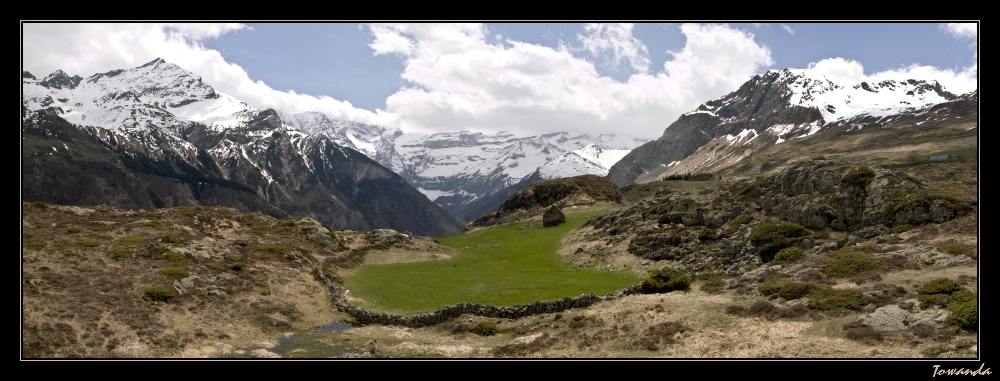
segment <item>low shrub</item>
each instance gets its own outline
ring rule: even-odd
[[[783,286],[788,283],[786,281],[778,280],[771,280],[764,282],[758,286],[758,290],[762,296],[769,296],[776,293],[780,291]]]
[[[952,299],[950,295],[944,294],[932,294],[928,295],[918,295],[918,299],[922,308],[925,308],[931,306],[938,306],[945,307],[952,303]]]
[[[287,249],[280,245],[274,244],[264,244],[258,245],[253,247],[252,250],[257,251],[264,252],[277,255],[286,255],[290,252]]]
[[[899,234],[903,233],[912,229],[912,225],[910,224],[904,224],[900,225],[897,225],[890,228],[887,231],[888,234]]]
[[[160,258],[174,263],[184,263],[187,261],[185,256],[180,253],[172,251],[168,251]]]
[[[217,264],[207,264],[206,267],[213,270],[220,272],[226,272],[227,268],[221,265]]]
[[[495,322],[490,322],[481,322],[472,327],[468,329],[468,331],[481,336],[491,336],[496,335],[499,331]]]
[[[23,243],[23,247],[26,249],[41,249],[45,248],[46,245],[43,243],[28,241]]]
[[[870,167],[864,166],[859,166],[856,170],[849,173],[843,177],[840,182],[842,186],[851,187],[858,187],[863,188],[868,186],[872,182],[875,177],[875,173]]]
[[[83,241],[77,241],[76,240],[75,245],[83,247],[96,247],[100,245],[101,244],[97,241],[90,240],[87,240]]]
[[[111,249],[107,251],[108,255],[114,258],[123,259],[127,259],[132,257],[132,256],[131,252],[127,249]]]
[[[869,255],[862,253],[851,251],[842,251],[827,263],[824,269],[825,273],[831,276],[838,277],[845,277],[852,276],[866,272],[870,272],[882,270],[883,266],[881,262]]]
[[[700,231],[698,235],[698,239],[702,241],[714,239],[717,235],[717,231],[714,229],[707,227]]]
[[[963,255],[969,257],[973,259],[978,259],[976,253],[976,245],[950,242],[945,243],[941,243],[934,245],[938,250],[952,255]]]
[[[948,323],[953,326],[964,329],[977,329],[978,325],[978,308],[975,294],[967,290],[961,290],[950,294],[953,300],[947,307],[951,312],[948,318]]]
[[[186,269],[178,267],[169,267],[162,270],[161,274],[168,277],[179,280],[186,278],[191,275]]]
[[[82,230],[81,229],[77,227],[70,227],[72,228],[68,228],[65,230],[69,233],[74,233],[72,234],[78,233]]]
[[[651,271],[650,275],[642,281],[640,286],[643,293],[662,293],[677,290],[685,290],[689,289],[691,281],[690,277],[682,271],[671,268],[665,268]]]
[[[196,217],[198,221],[202,222],[206,222],[209,220],[208,216],[207,216],[203,214],[198,214]]]
[[[174,298],[178,296],[177,292],[174,288],[170,287],[152,287],[144,290],[144,297],[150,300],[167,302]]]
[[[883,341],[884,337],[881,333],[859,320],[846,324],[843,326],[845,337],[848,339],[870,344]]]
[[[762,283],[758,288],[758,291],[765,296],[769,296],[774,295],[789,300],[799,299],[808,295],[815,289],[816,285],[806,283],[790,282],[782,280],[773,280]]]
[[[782,264],[791,263],[797,261],[805,256],[804,251],[798,248],[794,247],[789,247],[782,250],[775,254],[774,258],[771,263],[774,264]]]
[[[832,310],[857,310],[864,304],[864,296],[859,290],[841,289],[835,289],[824,286],[820,287],[816,287],[809,293],[809,304],[811,308],[827,311]]]
[[[248,245],[248,242],[244,240],[237,240],[232,242],[234,243],[234,244],[239,246],[244,247]]]
[[[953,280],[946,278],[938,278],[928,282],[916,290],[917,293],[921,295],[946,294],[951,294],[955,292],[963,290],[962,286]]]
[[[47,209],[48,207],[49,206],[45,203],[40,201],[35,201],[37,202],[32,202],[30,205],[35,208],[42,209]]]
[[[763,262],[767,263],[771,262],[776,254],[781,250],[791,246],[792,242],[790,238],[795,238],[810,235],[813,233],[801,225],[793,223],[787,223],[777,224],[765,223],[760,225],[751,233],[750,240],[753,245],[757,247],[757,253]]]
[[[161,237],[160,241],[166,243],[178,244],[179,240],[176,238],[169,235],[164,235],[166,236]]]
[[[719,279],[711,279],[706,281],[700,286],[700,290],[707,293],[715,293],[721,291],[726,284],[723,280]]]

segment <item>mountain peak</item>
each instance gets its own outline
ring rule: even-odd
[[[57,70],[45,77],[39,84],[42,86],[49,88],[61,89],[63,88],[74,89],[83,79],[79,76],[68,76],[63,70]]]
[[[145,67],[152,66],[154,67],[158,65],[167,62],[161,58],[158,57],[153,60],[143,65],[139,66],[141,68]]]

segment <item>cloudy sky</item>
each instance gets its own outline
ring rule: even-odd
[[[321,111],[327,116],[421,132],[470,130],[487,132],[506,131],[525,134],[564,131],[584,133],[609,132],[653,140],[681,114],[692,110],[701,103],[733,91],[754,75],[774,69],[816,67],[858,82],[870,77],[934,78],[955,94],[977,89],[977,24],[769,23],[697,24],[409,24],[387,25],[353,24],[52,24],[22,23],[22,68],[40,78],[58,69],[83,77],[115,69],[135,67],[159,57],[198,74],[216,89],[261,108],[276,108],[288,112]]]

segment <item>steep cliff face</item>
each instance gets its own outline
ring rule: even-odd
[[[157,59],[139,68],[98,74],[82,81],[50,80],[65,77],[57,73],[40,82],[24,75],[22,189],[24,200],[83,205],[104,204],[133,209],[199,204],[229,206],[245,211],[265,211],[277,216],[311,217],[335,227],[361,229],[390,228],[425,235],[455,234],[461,231],[460,223],[430,201],[399,176],[359,152],[340,146],[324,136],[305,134],[284,123],[274,110],[257,110],[216,91],[190,73]],[[62,106],[44,106],[51,98]]]

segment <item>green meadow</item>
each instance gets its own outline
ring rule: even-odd
[[[362,266],[358,268],[342,271],[344,281],[351,294],[366,301],[358,306],[380,311],[402,314],[434,311],[444,306],[462,302],[507,305],[523,304],[537,300],[550,300],[592,292],[602,295],[638,282],[639,278],[629,272],[611,272],[589,269],[575,268],[557,253],[561,239],[566,233],[581,226],[589,218],[604,212],[567,214],[567,223],[551,228],[535,227],[530,230],[525,222],[484,229],[462,235],[438,238],[439,243],[457,250],[457,254],[445,261]]]

